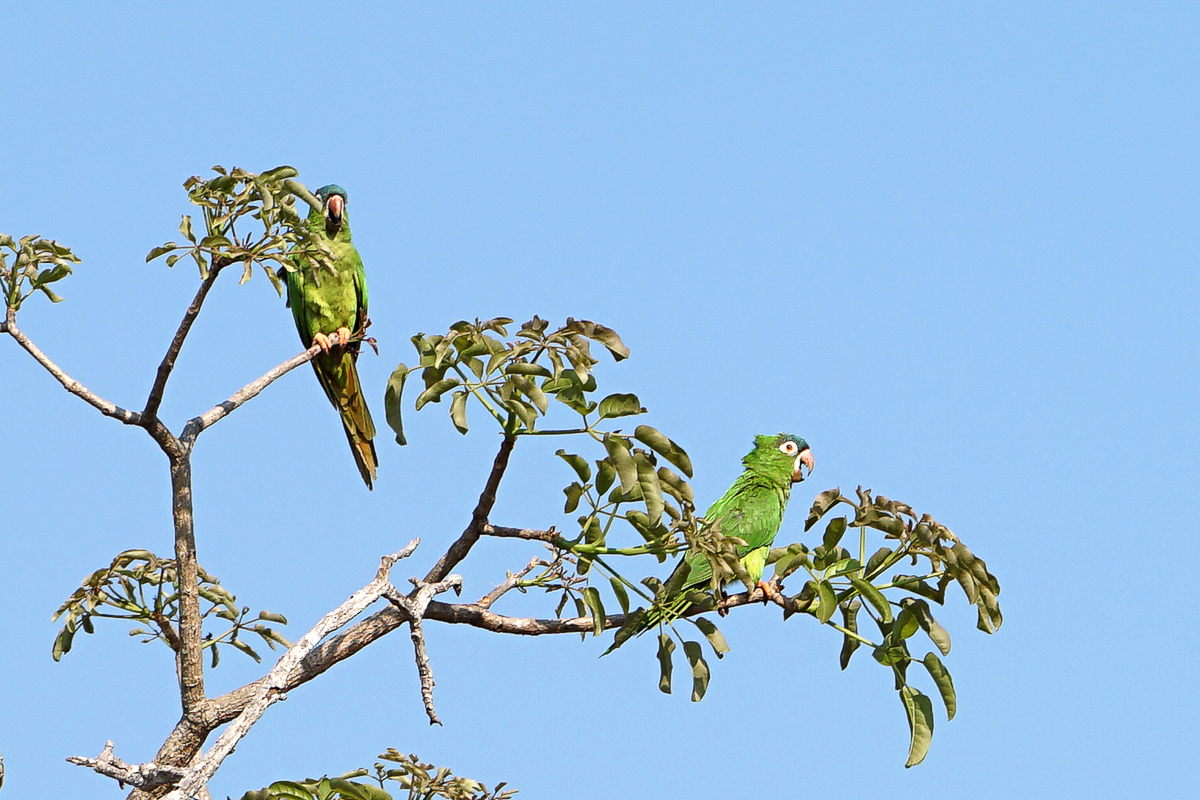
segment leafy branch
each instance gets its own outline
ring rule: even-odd
[[[118,555],[108,567],[92,572],[52,616],[53,621],[64,617],[64,624],[55,640],[52,653],[55,662],[71,650],[76,632],[94,633],[95,619],[126,620],[146,627],[134,627],[129,636],[141,636],[144,643],[159,639],[178,653],[182,646],[179,634],[180,614],[180,591],[175,560],[160,558],[145,550],[129,550]],[[272,649],[278,645],[288,648],[292,644],[267,623],[286,625],[288,620],[281,615],[262,610],[252,617],[250,607],[236,605],[236,597],[202,568],[198,568],[200,597],[208,604],[201,612],[201,619],[220,619],[230,627],[219,634],[209,633],[204,637],[203,648],[211,652],[211,667],[217,667],[221,645],[232,646],[260,663],[262,657],[245,641],[244,634],[255,634]]]

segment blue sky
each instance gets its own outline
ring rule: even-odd
[[[66,371],[115,403],[139,408],[162,353],[197,284],[195,269],[142,263],[190,210],[180,183],[216,163],[258,171],[291,163],[307,184],[346,186],[381,353],[359,362],[378,422],[387,374],[413,354],[407,337],[475,317],[591,318],[619,330],[634,357],[600,366],[601,389],[637,392],[656,425],[691,452],[701,507],[724,491],[756,432],[802,433],[816,452],[817,473],[796,492],[779,541],[801,540],[804,510],[817,490],[862,484],[936,515],[986,560],[1003,585],[1004,629],[985,637],[959,594],[937,616],[951,629],[959,716],[938,726],[927,762],[904,771],[907,726],[888,674],[862,653],[844,674],[836,668],[840,637],[812,621],[755,608],[722,624],[731,645],[702,704],[658,693],[653,643],[645,638],[600,661],[607,640],[513,639],[431,624],[428,635],[444,729],[425,724],[407,636],[388,637],[273,708],[213,781],[214,796],[235,796],[274,780],[350,770],[391,746],[491,784],[506,779],[527,797],[711,797],[740,793],[915,797],[966,786],[979,798],[1195,794],[1196,646],[1187,631],[1196,560],[1197,344],[1200,76],[1195,5],[1145,4],[397,4],[383,11],[371,4],[66,4],[8,9],[9,53],[0,83],[0,232],[58,238],[84,258],[56,305],[30,301],[19,324]],[[50,615],[85,575],[127,547],[171,551],[166,461],[146,436],[85,408],[6,338],[0,340],[0,458],[0,747],[8,769],[4,797],[119,796],[117,786],[62,759],[97,752],[108,738],[126,761],[148,760],[178,716],[169,653],[107,625],[54,665]],[[372,577],[378,557],[419,535],[425,543],[397,579],[420,573],[466,523],[498,442],[482,423],[460,438],[436,405],[410,418],[406,450],[381,435],[377,491],[363,490],[332,412],[307,368],[293,373],[201,437],[194,460],[199,558],[246,604],[288,614],[293,637]],[[299,350],[289,314],[261,274],[240,287],[232,275],[220,279],[180,361],[161,413],[173,429]],[[501,525],[559,526],[567,469],[540,440],[519,448],[492,519]],[[467,598],[479,597],[537,551],[513,542],[484,542],[463,569]],[[209,679],[211,692],[235,687],[261,673],[230,653]],[[551,603],[532,596],[498,609],[549,616]]]

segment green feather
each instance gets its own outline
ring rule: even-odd
[[[306,348],[311,347],[317,333],[328,335],[345,326],[356,336],[363,335],[367,318],[368,297],[363,266],[358,252],[352,243],[348,216],[344,211],[339,218],[331,212],[330,197],[340,196],[343,210],[347,193],[335,184],[317,190],[314,194],[323,202],[324,208],[310,211],[306,223],[313,236],[321,239],[332,251],[334,272],[319,268],[300,255],[294,258],[297,269],[285,272],[288,302],[301,340]],[[359,345],[355,343],[349,347],[334,347],[330,353],[316,356],[311,362],[319,382],[331,403],[341,416],[343,427],[360,473],[368,488],[372,488],[378,463],[374,444],[375,428],[362,391],[356,367]]]

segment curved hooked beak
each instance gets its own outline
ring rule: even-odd
[[[337,194],[331,194],[326,203],[326,210],[325,215],[327,228],[334,230],[338,229],[342,226],[345,202],[344,198]]]
[[[801,482],[806,478],[803,469],[806,465],[809,476],[814,469],[815,461],[810,449],[804,449],[796,458],[794,462],[794,467],[792,475],[792,482],[795,483]]]

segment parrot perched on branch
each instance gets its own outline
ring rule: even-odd
[[[748,591],[763,585],[762,576],[768,555],[780,528],[792,485],[804,480],[804,467],[811,473],[815,463],[809,446],[803,438],[788,433],[755,436],[755,448],[743,458],[744,471],[706,513],[703,518],[724,537],[736,537],[746,544],[737,546],[737,553],[746,573]],[[663,604],[655,604],[632,629],[620,629],[606,655],[628,639],[662,623],[669,623],[678,618],[691,604],[687,594],[712,584],[712,567],[702,552],[692,548],[666,582],[667,587],[680,584],[678,591]]]
[[[360,473],[369,490],[376,475],[377,457],[373,441],[375,428],[363,394],[356,366],[360,342],[350,343],[351,336],[363,337],[367,321],[367,291],[362,261],[352,241],[346,210],[347,196],[345,190],[336,185],[327,185],[313,193],[324,207],[310,210],[306,223],[313,236],[324,241],[333,252],[332,262],[337,274],[317,266],[301,256],[295,257],[296,269],[283,271],[287,288],[287,297],[300,338],[306,349],[317,344],[323,351],[310,361],[320,384],[339,415]],[[339,344],[331,346],[328,336],[337,333]]]

